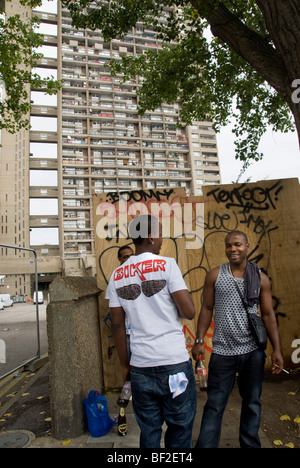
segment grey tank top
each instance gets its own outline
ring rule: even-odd
[[[215,304],[214,327],[214,332],[212,341],[213,347],[213,353],[230,356],[244,354],[258,349],[250,330],[246,311],[243,305],[240,297],[234,283],[236,280],[242,294],[244,293],[244,280],[239,278],[233,278],[229,272],[228,268],[228,264],[221,264],[219,274],[215,284]],[[250,313],[254,313],[258,314],[258,306],[256,305],[248,309]]]

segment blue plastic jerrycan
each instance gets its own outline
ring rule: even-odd
[[[108,411],[107,402],[106,398],[97,391],[93,390],[89,392],[88,398],[84,400],[84,404],[86,409],[86,413],[89,432],[92,437],[100,437],[106,435],[113,426],[118,423],[109,417]]]

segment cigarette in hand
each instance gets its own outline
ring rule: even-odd
[[[289,372],[283,368],[283,370],[282,368],[283,372],[286,372],[284,373],[289,374]],[[275,367],[279,368],[280,367],[276,364],[275,363]]]

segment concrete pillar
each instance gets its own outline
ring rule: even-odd
[[[86,419],[83,401],[88,395],[90,390],[102,391],[103,387],[102,361],[98,305],[97,297],[99,292],[95,278],[81,277],[56,277],[50,286],[50,302],[47,308],[47,324],[50,382],[50,397],[52,424],[52,436],[59,440],[81,436],[86,430]]]

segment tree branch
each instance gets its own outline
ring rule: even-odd
[[[254,68],[280,95],[287,99],[287,85],[286,80],[287,78],[284,63],[276,49],[264,38],[244,24],[237,16],[232,13],[221,3],[216,6],[207,6],[208,1],[202,9],[199,0],[192,0],[191,2],[200,15],[205,17],[211,28],[212,34],[226,43]]]
[[[295,79],[300,77],[300,49],[299,51],[300,33],[299,27],[300,19],[300,5],[298,0],[271,0],[265,1],[257,0],[256,3],[264,16],[265,22],[276,48],[279,52],[285,64],[285,68],[289,74],[290,83]]]

